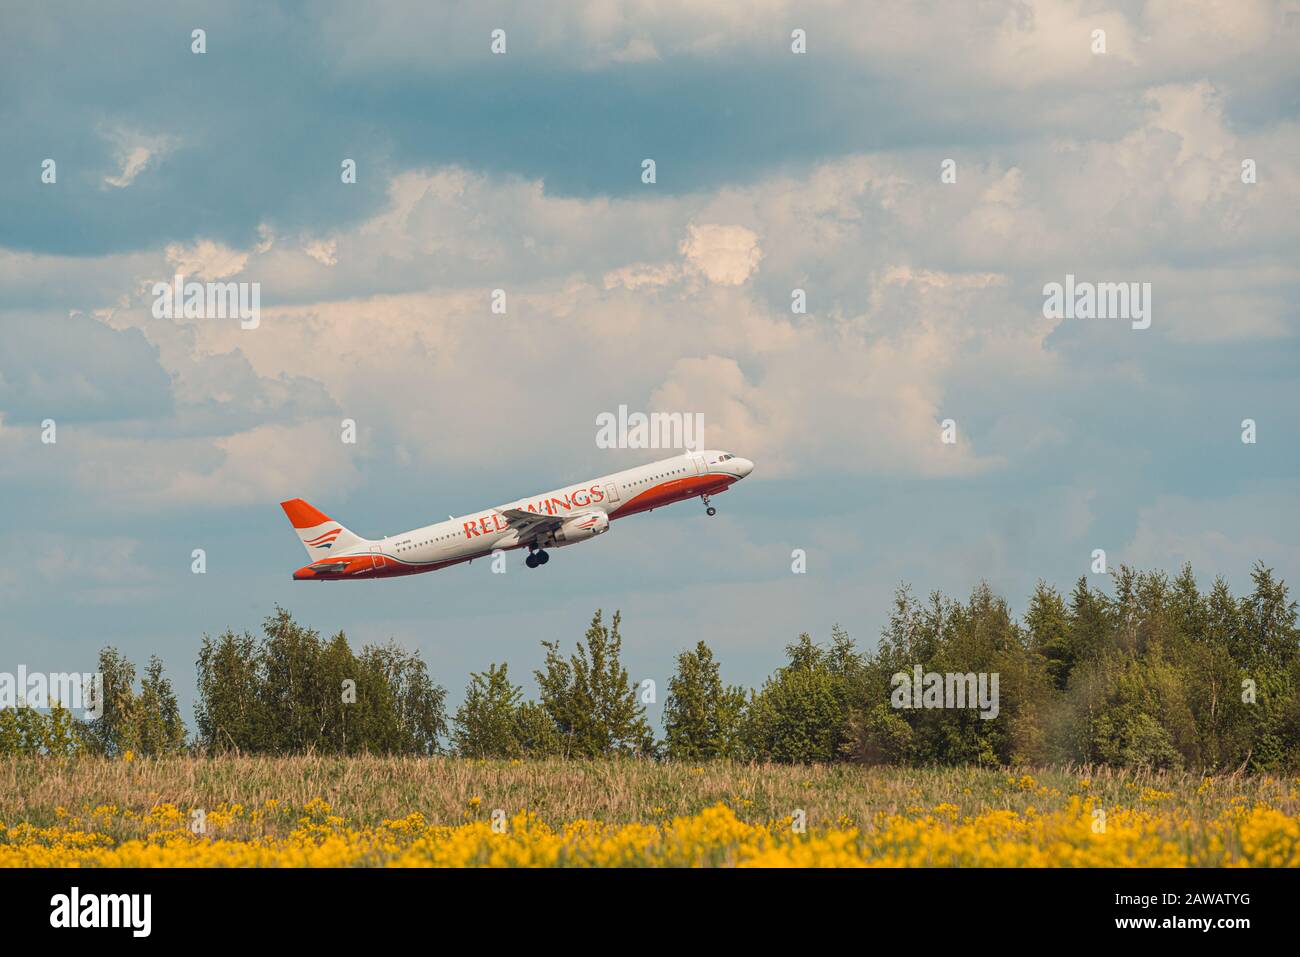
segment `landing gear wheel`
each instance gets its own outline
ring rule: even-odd
[[[542,565],[546,564],[549,560],[549,554],[543,550],[539,550],[534,557],[537,564]]]
[[[533,554],[530,554],[526,557],[525,562],[526,566],[530,568],[535,568],[539,563],[537,556]]]
[[[708,516],[712,516],[716,515],[716,508],[711,506],[706,508],[706,513]]]

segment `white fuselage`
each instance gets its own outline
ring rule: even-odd
[[[553,536],[540,540],[520,512],[548,519],[550,527],[572,519],[573,527],[598,525],[603,532],[611,520],[687,499],[716,494],[748,475],[754,466],[748,460],[717,450],[690,452],[517,500],[376,540],[360,540],[299,570],[295,578],[386,577],[432,570],[504,550],[560,544]]]

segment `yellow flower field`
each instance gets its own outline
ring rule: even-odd
[[[446,792],[403,815],[365,820],[365,802],[356,805],[357,788],[335,787],[338,797],[301,800],[247,794],[244,802],[224,800],[208,806],[159,800],[132,807],[131,777],[114,779],[121,801],[34,809],[22,820],[0,799],[0,866],[105,867],[577,866],[788,867],[923,866],[1065,867],[1300,866],[1300,796],[1296,780],[1135,776],[1093,770],[1086,773],[767,768],[738,765],[701,769],[625,764],[535,767],[437,759],[426,768],[407,767],[412,775],[449,776],[465,787],[454,798]],[[621,769],[631,786],[650,790],[638,820],[629,820],[631,805],[601,820],[553,813],[594,772],[608,786]],[[536,807],[500,805],[501,780],[532,775],[539,784]],[[658,788],[676,781],[713,777],[683,798],[699,805],[685,813],[670,813]],[[137,761],[129,774],[141,770],[149,787],[169,775],[218,773],[223,769],[181,766],[154,768]],[[764,811],[788,794],[790,810],[779,817]],[[763,773],[778,778],[775,789],[753,787]],[[321,771],[329,765],[292,765],[284,773]],[[709,789],[727,783],[733,793],[710,798]],[[62,780],[77,768],[48,769]],[[337,800],[355,805],[350,812],[334,806]],[[389,767],[390,787],[401,773]]]

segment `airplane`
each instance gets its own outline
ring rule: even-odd
[[[525,564],[533,569],[549,562],[548,549],[590,540],[608,531],[611,521],[696,497],[702,500],[710,517],[717,513],[709,498],[752,473],[752,461],[721,450],[691,452],[416,529],[379,540],[362,539],[300,498],[280,503],[312,561],[294,572],[293,579],[317,581],[387,578],[434,571],[506,550],[528,548]]]

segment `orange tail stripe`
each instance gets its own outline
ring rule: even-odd
[[[314,527],[332,521],[329,517],[302,499],[294,499],[279,503],[295,529],[301,529]]]

